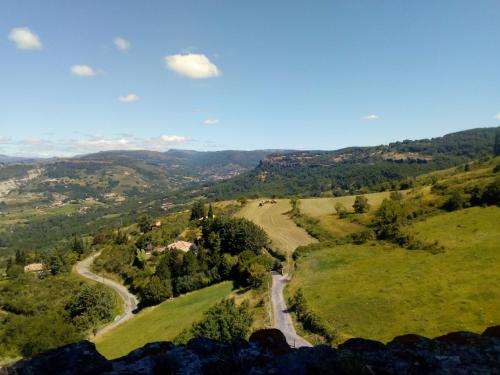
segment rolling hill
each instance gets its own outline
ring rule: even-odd
[[[395,187],[396,182],[435,170],[446,168],[472,160],[494,155],[498,147],[494,144],[499,142],[500,137],[496,136],[500,128],[476,128],[475,129],[453,133],[437,138],[417,140],[407,140],[374,147],[353,147],[332,151],[302,151],[272,154],[262,160],[256,168],[227,181],[212,186],[208,186],[202,191],[205,196],[219,199],[231,197],[256,195],[265,196],[288,196],[295,195],[304,196],[337,195],[356,194],[361,188],[376,190],[389,190]]]

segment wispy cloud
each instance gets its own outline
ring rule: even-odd
[[[97,73],[93,68],[87,65],[73,65],[70,70],[73,75],[77,76],[86,77],[95,76]]]
[[[202,122],[206,125],[220,125],[222,123],[221,120],[217,119],[207,119]]]
[[[117,49],[123,51],[128,51],[131,45],[129,41],[121,37],[117,37],[114,39],[114,43]]]
[[[203,79],[217,77],[221,75],[220,69],[203,54],[195,54],[189,53],[187,54],[177,54],[164,57],[167,68],[179,75],[194,79]]]
[[[43,46],[37,34],[36,34],[26,27],[22,27],[18,28],[14,28],[10,31],[9,35],[9,39],[15,43],[18,49],[22,49],[39,50],[43,48]]]
[[[368,121],[379,120],[380,118],[380,116],[374,114],[371,114],[367,115],[361,118],[364,120]]]
[[[139,101],[140,97],[135,94],[131,94],[117,97],[119,101],[125,103],[133,103]]]
[[[35,138],[16,140],[5,137],[0,137],[0,142],[4,147],[4,153],[13,155],[22,156],[51,157],[49,156],[70,156],[108,150],[140,150],[165,151],[173,146],[177,146],[189,143],[191,141],[187,136],[173,135],[162,135],[155,137],[144,138],[126,134],[110,136],[86,135],[80,138],[60,139],[55,140],[51,139]]]

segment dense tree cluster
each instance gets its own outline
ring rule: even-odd
[[[68,275],[50,276],[43,279],[37,278],[30,274],[21,274],[12,282],[2,283],[0,289],[0,305],[4,313],[0,317],[0,357],[32,356],[43,351],[82,339],[89,333],[105,322],[112,320],[115,307],[115,299],[105,287],[101,285],[90,286],[78,278]]]
[[[238,306],[233,299],[226,299],[215,305],[205,313],[203,319],[194,325],[191,331],[191,335],[195,337],[204,337],[219,341],[232,342],[237,342],[247,337],[253,322],[253,316],[247,301]]]

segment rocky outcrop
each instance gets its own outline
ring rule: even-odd
[[[488,328],[482,335],[466,332],[456,332],[432,339],[416,335],[398,336],[386,345],[377,341],[361,339],[350,339],[335,349],[325,345],[308,348],[293,349],[288,346],[282,333],[274,329],[256,331],[248,341],[232,345],[204,338],[193,339],[186,345],[177,346],[169,342],[152,343],[134,351],[123,357],[109,361],[99,354],[92,343],[84,341],[49,351],[31,359],[24,360],[0,372],[1,375],[43,375],[74,374],[79,375],[102,374],[225,374],[285,374],[289,375],[302,374],[500,374],[500,326]]]

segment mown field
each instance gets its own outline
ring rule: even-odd
[[[232,282],[224,282],[176,298],[165,302],[153,308],[146,309],[133,318],[112,330],[98,337],[94,341],[99,352],[109,359],[120,357],[150,342],[161,341],[171,341],[185,329],[189,329],[193,323],[201,319],[204,312],[219,301],[230,295],[233,288]]]
[[[289,253],[299,246],[317,242],[317,240],[312,237],[303,229],[298,227],[286,214],[291,208],[289,200],[277,200],[277,204],[267,204],[259,208],[259,200],[254,200],[248,202],[241,210],[238,214],[238,216],[247,218],[263,228],[267,233],[276,247]]]
[[[353,205],[356,196],[352,195],[346,196],[330,198],[309,198],[300,200],[300,209],[302,213],[318,220],[321,227],[334,236],[339,237],[355,232],[363,230],[364,226],[348,218],[340,220],[336,214],[335,205],[340,203],[347,209],[348,213],[353,213]],[[377,192],[363,195],[368,199],[370,207],[369,213],[361,215],[356,215],[356,219],[362,221],[366,221],[371,215],[379,207],[383,200],[390,196],[390,192]]]
[[[337,342],[341,342],[350,337],[360,337],[388,341],[395,336],[407,333],[415,333],[432,337],[453,331],[464,330],[480,332],[490,325],[500,324],[500,271],[500,253],[498,245],[500,238],[500,207],[481,208],[475,207],[431,217],[412,226],[412,231],[420,240],[431,241],[437,240],[446,247],[444,253],[436,254],[419,250],[408,250],[380,242],[369,242],[363,245],[346,245],[320,250],[298,261],[298,268],[287,293],[291,295],[297,288],[301,287],[312,310],[337,330]]]

